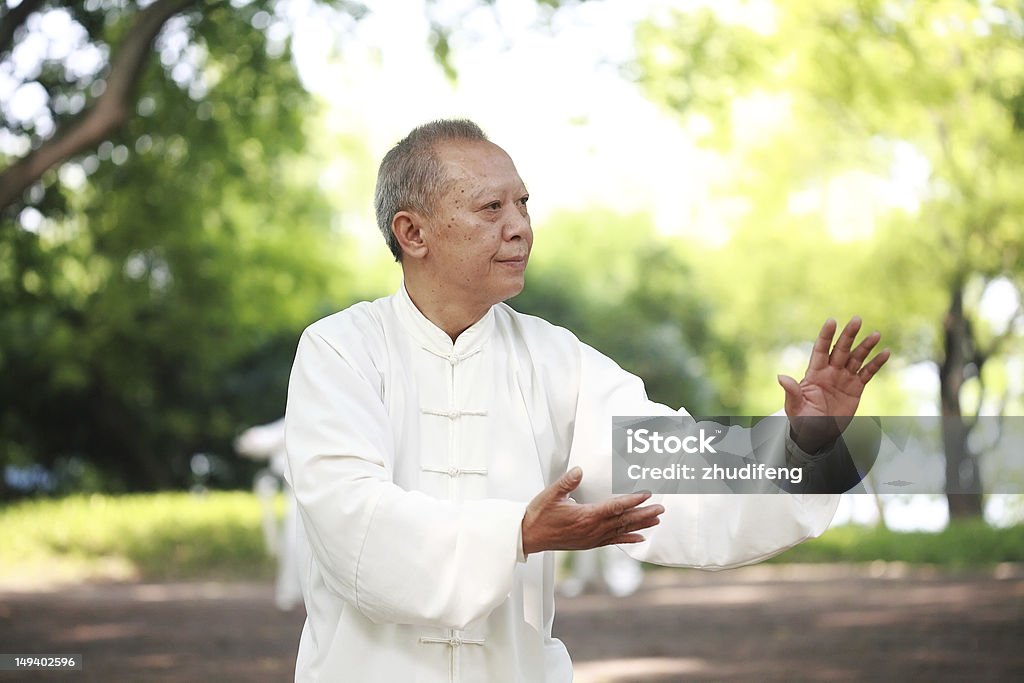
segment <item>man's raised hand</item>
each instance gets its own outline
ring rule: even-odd
[[[618,496],[598,504],[579,504],[569,496],[579,485],[582,479],[582,470],[576,466],[542,491],[529,504],[521,524],[524,554],[550,550],[582,550],[613,544],[642,542],[645,538],[636,531],[657,525],[664,508],[658,504],[638,507],[652,495],[648,492]]]
[[[889,349],[884,349],[867,362],[868,356],[880,340],[880,334],[874,331],[853,349],[853,343],[861,326],[860,317],[853,317],[845,327],[833,348],[832,343],[837,327],[836,321],[830,319],[825,322],[815,342],[804,378],[799,383],[792,377],[779,375],[778,380],[785,392],[785,411],[791,422],[794,438],[803,450],[813,452],[833,442],[849,423],[856,411],[865,386],[890,357]]]

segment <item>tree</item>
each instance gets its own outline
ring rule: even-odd
[[[736,188],[750,207],[738,231],[748,235],[769,228],[802,230],[814,240],[781,268],[804,272],[804,289],[788,290],[788,296],[821,297],[821,288],[836,296],[836,281],[846,280],[846,292],[838,300],[874,313],[908,356],[934,359],[940,382],[940,406],[946,425],[947,487],[969,487],[980,483],[977,459],[966,438],[977,416],[965,416],[964,391],[973,382],[983,394],[990,364],[1008,350],[1020,351],[1024,314],[1019,308],[1002,329],[992,329],[976,314],[979,295],[991,282],[1011,282],[1020,303],[1024,284],[1024,159],[1024,13],[1019,3],[951,1],[937,3],[827,0],[813,3],[779,0],[761,26],[725,21],[710,10],[675,14],[668,23],[648,23],[638,30],[638,73],[652,95],[679,113],[688,124],[708,123],[707,143],[738,158]],[[916,167],[918,187],[902,187],[905,196],[887,206],[872,207],[874,232],[837,241],[828,236],[827,211],[858,177],[869,185]],[[981,495],[949,495],[951,518],[980,515]],[[762,121],[752,134],[742,109],[760,110]],[[902,306],[892,307],[892,291],[900,291]],[[885,282],[888,291],[870,286]]]
[[[716,335],[708,325],[713,303],[696,277],[689,259],[679,252],[672,240],[656,235],[649,215],[620,215],[601,207],[584,211],[555,213],[538,232],[525,291],[509,303],[518,310],[545,318],[573,331],[581,340],[614,359],[627,370],[641,377],[651,399],[677,408],[682,405],[695,414],[718,414],[724,409],[715,379],[735,372],[743,360],[739,346]]]
[[[158,46],[164,62],[140,69],[128,107],[134,113],[54,170],[45,172],[0,232],[0,386],[2,431],[0,464],[38,463],[57,471],[93,470],[106,489],[154,488],[188,484],[190,455],[197,452],[230,453],[230,438],[251,421],[281,415],[286,375],[298,330],[312,317],[345,302],[346,277],[336,258],[344,245],[330,231],[327,204],[316,192],[316,159],[306,148],[306,125],[317,109],[299,81],[286,47],[275,46],[262,28],[259,4],[237,9],[222,5],[179,19]],[[67,79],[67,71],[43,64],[39,83],[54,79],[49,102],[58,120],[44,141],[46,115],[23,125],[6,122],[16,135],[37,135],[36,151],[76,134],[80,123],[60,121],[60,111],[83,85]],[[84,20],[132,33],[146,10],[75,3]],[[245,469],[215,472],[220,484],[237,484]],[[102,109],[109,85],[91,109]],[[85,106],[77,120],[98,116]],[[106,82],[113,80],[115,56]]]
[[[0,217],[21,205],[24,193],[41,180],[40,192],[50,185],[44,173],[104,142],[132,116],[143,97],[138,91],[139,81],[153,65],[155,40],[167,77],[190,89],[193,97],[202,98],[204,61],[220,47],[208,42],[205,27],[229,26],[268,30],[272,35],[269,45],[272,54],[281,57],[288,37],[287,2],[280,0],[221,0],[207,3],[196,0],[155,0],[145,3],[105,0],[78,2],[47,0],[5,0],[0,7],[0,72],[8,79],[7,90],[13,95],[20,89],[22,97],[43,95],[45,111],[24,117],[13,115],[9,106],[0,111],[0,128],[8,133],[7,144],[0,143]],[[453,79],[450,40],[454,28],[432,18],[429,40],[436,60]],[[339,35],[343,34],[346,20],[359,21],[370,11],[359,0],[318,0],[336,11],[321,16],[336,25]],[[562,0],[537,0],[537,4],[552,12],[567,3]],[[67,46],[70,39],[77,43],[71,50],[53,49],[55,43]]]
[[[92,82],[103,84],[94,89],[100,93],[91,104],[70,118],[56,135],[43,140],[38,125],[22,127],[24,132],[35,138],[33,148],[29,153],[0,172],[0,210],[10,206],[33,183],[40,179],[44,172],[75,155],[96,146],[123,124],[132,108],[136,86],[144,71],[153,41],[171,17],[196,4],[196,0],[158,0],[135,13],[126,29],[104,77]],[[42,0],[25,0],[4,13],[0,27],[0,56],[7,56],[11,51],[15,38],[34,13],[48,9],[49,4]],[[95,20],[98,13],[87,10],[89,3],[65,3],[71,8],[81,7],[82,26],[97,28],[102,25]],[[51,90],[62,85],[41,77],[37,82]]]
[[[147,489],[190,484],[189,457],[195,452],[230,453],[232,437],[252,422],[281,416],[288,369],[301,326],[350,302],[356,285],[345,263],[347,243],[318,188],[319,155],[329,153],[306,140],[319,115],[318,105],[302,86],[291,59],[288,3],[277,0],[180,0],[59,2],[51,0],[0,1],[0,466],[38,464],[107,489]],[[339,39],[368,9],[350,0],[323,1],[310,7],[332,9],[321,17],[337,24]],[[215,459],[214,484],[245,485],[246,469]],[[449,26],[434,21],[434,51],[440,62],[447,60]],[[0,477],[0,498],[11,494]]]

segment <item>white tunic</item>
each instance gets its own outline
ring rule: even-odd
[[[673,410],[648,400],[641,381],[566,331],[500,303],[453,342],[418,311],[402,287],[396,295],[353,307],[312,324],[301,337],[290,381],[286,419],[289,474],[301,516],[299,551],[307,616],[297,657],[296,680],[407,683],[492,682],[567,683],[573,679],[570,658],[562,643],[550,635],[554,614],[554,553],[536,553],[521,562],[520,527],[527,502],[569,468],[580,464],[584,482],[574,496],[580,502],[600,501],[611,495],[611,415],[673,415]],[[623,547],[639,559],[671,565],[722,568],[758,561],[825,530],[837,504],[837,497],[783,495],[677,495],[660,497],[667,510],[644,543]]]

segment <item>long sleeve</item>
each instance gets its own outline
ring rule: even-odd
[[[821,533],[826,529],[838,505],[838,496],[781,494],[677,494],[656,496],[651,500],[666,506],[660,525],[644,532],[647,541],[620,547],[636,559],[664,565],[720,569],[757,562]],[[667,415],[688,414],[648,400],[640,379],[624,371],[609,359],[586,345],[581,345],[580,387],[569,467],[580,465],[583,469],[582,499],[592,502],[610,497],[612,480],[611,425],[613,416]],[[786,429],[773,428],[757,431],[732,426],[728,437],[757,441],[760,448],[785,449]],[[780,420],[775,425],[787,424]]]
[[[491,499],[453,503],[403,489],[393,483],[396,453],[391,425],[380,394],[380,377],[359,344],[347,353],[310,328],[300,341],[289,385],[286,432],[290,480],[313,559],[327,587],[374,622],[460,628],[488,614],[507,598],[512,586],[525,503]]]

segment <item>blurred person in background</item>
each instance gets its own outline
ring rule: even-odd
[[[267,461],[267,468],[258,472],[254,482],[254,490],[260,501],[263,512],[262,520],[265,544],[268,550],[279,561],[275,585],[275,602],[279,609],[287,612],[301,604],[302,596],[299,582],[296,549],[296,508],[294,496],[284,477],[286,465],[285,438],[285,422],[282,418],[273,422],[252,427],[242,432],[234,442],[235,449],[239,454],[254,460]],[[285,510],[283,519],[279,521],[274,502],[278,492],[283,493]]]

